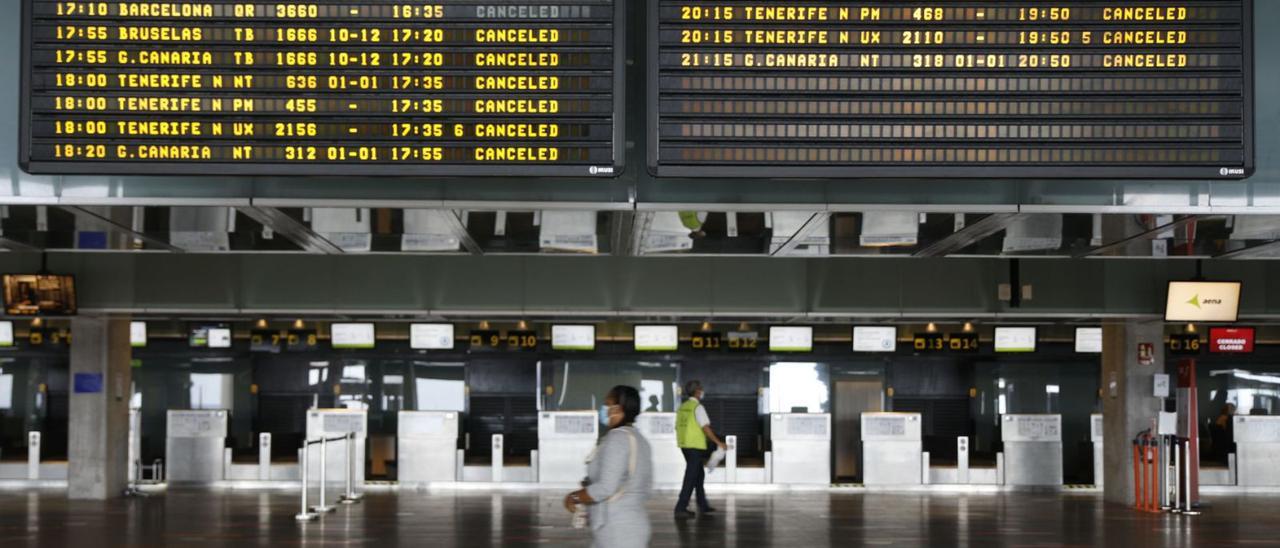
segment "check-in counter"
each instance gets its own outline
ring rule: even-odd
[[[770,416],[770,435],[772,451],[772,484],[812,485],[829,485],[831,481],[831,416],[827,414],[803,414],[775,413]]]
[[[685,466],[683,454],[678,447],[675,428],[676,413],[645,412],[637,416],[635,426],[650,444],[654,475],[653,480],[656,485],[682,485]]]
[[[1234,438],[1237,450],[1236,457],[1238,485],[1242,487],[1280,487],[1280,417],[1268,416],[1235,416],[1234,421]]]
[[[314,409],[307,412],[307,439],[333,438],[355,433],[354,464],[351,470],[353,484],[358,486],[364,483],[367,430],[367,411],[346,409]],[[346,442],[340,440],[327,444],[325,479],[327,483],[340,485],[345,482],[348,462]],[[321,446],[313,446],[307,451],[308,465],[311,471],[311,481],[318,482],[321,458]]]
[[[539,413],[538,434],[539,444],[537,476],[540,483],[555,484],[579,484],[586,475],[586,460],[596,445],[599,433],[598,413],[590,411],[578,412],[543,412]]]
[[[397,452],[398,476],[400,484],[421,484],[435,482],[453,482],[458,480],[459,466],[457,444],[459,428],[459,413],[453,412],[400,411],[398,415],[398,435]]]
[[[228,412],[224,410],[168,410],[167,417],[165,452],[167,467],[167,480],[172,483],[190,483],[207,484],[222,481],[224,477],[224,450],[228,427]]]
[[[922,438],[922,422],[920,413],[862,413],[861,420],[863,451],[863,483],[868,486],[910,486],[921,485],[923,481]]]
[[[1005,486],[1063,486],[1062,420],[1060,415],[1040,414],[1003,415],[1001,428],[1005,459]]]

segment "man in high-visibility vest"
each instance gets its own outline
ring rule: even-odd
[[[696,492],[699,513],[707,513],[715,511],[707,502],[704,486],[705,472],[703,468],[708,438],[723,450],[727,446],[713,432],[707,412],[700,402],[705,393],[699,381],[693,380],[685,384],[685,394],[689,397],[678,409],[676,420],[677,443],[687,463],[681,491],[675,510],[676,517],[687,517],[695,514],[687,509],[690,497]]]

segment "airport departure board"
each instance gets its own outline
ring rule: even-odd
[[[463,176],[613,176],[622,166],[624,10],[612,0],[157,0],[137,1],[24,0],[22,164],[32,173]]]
[[[1253,172],[1252,0],[1021,0],[1017,1],[689,0],[655,0],[649,7],[649,165],[656,175],[697,177],[1160,178],[1239,179]]]

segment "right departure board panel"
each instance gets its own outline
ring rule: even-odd
[[[649,83],[650,119],[649,167],[659,176],[782,178],[1030,178],[1241,179],[1253,174],[1252,0],[1122,1],[1079,0],[967,1],[658,0],[651,2]]]

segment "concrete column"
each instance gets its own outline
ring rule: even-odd
[[[1132,441],[1139,432],[1152,427],[1152,423],[1161,409],[1161,401],[1153,395],[1154,375],[1164,371],[1163,323],[1159,321],[1128,321],[1105,325],[1101,385],[1103,393],[1103,462],[1104,496],[1107,502],[1130,505],[1134,504],[1134,485]],[[1139,362],[1139,346],[1143,344],[1152,344],[1153,353],[1150,366]]]
[[[128,318],[94,316],[77,316],[72,321],[73,343],[71,347],[71,384],[69,430],[69,482],[68,497],[72,499],[103,500],[122,496],[127,486],[129,442],[129,401],[131,394],[131,369],[130,322]]]

